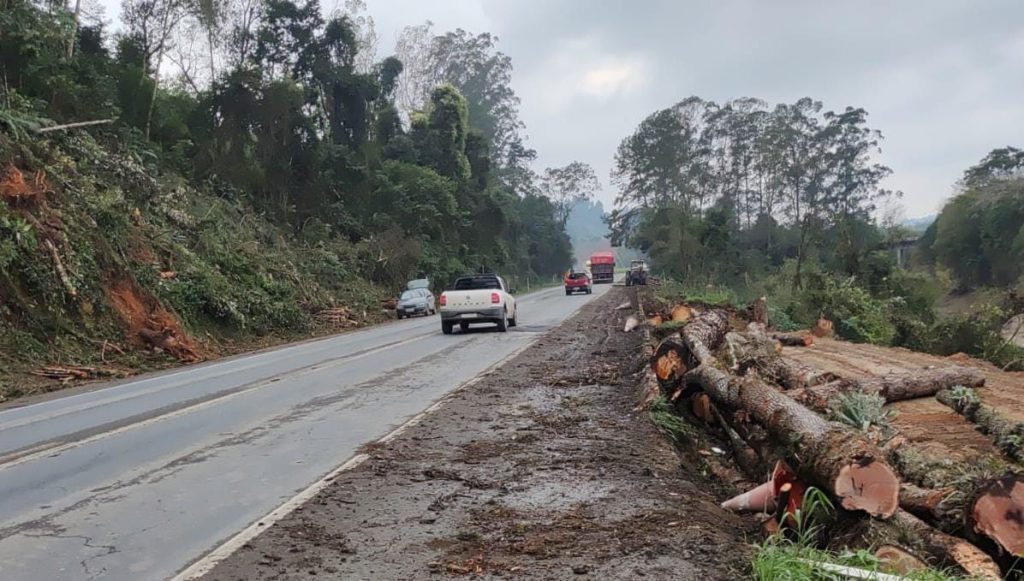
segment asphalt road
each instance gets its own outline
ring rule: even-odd
[[[377,439],[425,409],[442,396],[532,342],[609,287],[601,285],[592,296],[565,296],[560,287],[520,297],[519,326],[503,334],[482,327],[465,334],[441,335],[439,317],[407,320],[320,340],[186,368],[24,406],[0,410],[0,580],[159,579],[171,577],[355,455],[360,445]]]

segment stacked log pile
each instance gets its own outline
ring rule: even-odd
[[[870,520],[891,534],[891,544],[912,545],[901,549],[909,555],[940,566],[957,567],[970,576],[986,579],[1000,579],[998,562],[1007,568],[1024,550],[1024,479],[1014,457],[989,459],[986,470],[953,469],[943,478],[907,458],[922,456],[919,450],[888,429],[867,429],[829,420],[827,414],[841,399],[857,393],[884,402],[935,396],[967,417],[979,417],[984,431],[1005,438],[1024,433],[1020,425],[992,420],[996,413],[963,396],[964,391],[984,386],[985,375],[971,367],[930,368],[911,374],[868,378],[840,377],[782,356],[781,344],[813,348],[813,337],[802,335],[770,335],[765,298],[760,298],[748,311],[750,322],[738,332],[731,327],[740,326],[737,315],[717,308],[699,312],[684,305],[673,307],[665,320],[680,320],[685,324],[653,346],[646,375],[650,383],[645,399],[649,403],[653,389],[696,422],[715,427],[731,447],[736,464],[752,482],[765,482],[766,467],[777,466],[769,481],[722,506],[752,508],[770,514],[779,503],[800,505],[792,485],[813,486],[827,493],[844,513]],[[826,337],[833,324],[823,318],[816,326],[814,335]],[[792,467],[793,480],[778,481],[779,466]]]

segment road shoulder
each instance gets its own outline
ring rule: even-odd
[[[365,446],[366,461],[334,478],[321,492],[220,563],[207,575],[208,579],[289,579],[293,578],[418,579],[438,575],[516,576],[551,579],[663,577],[717,579],[740,579],[750,551],[744,539],[751,532],[749,522],[718,509],[713,482],[687,468],[644,415],[630,411],[636,399],[635,381],[639,335],[621,333],[622,312],[613,310],[626,290],[617,288],[582,308],[579,313],[499,369],[449,398],[431,414],[386,443]]]

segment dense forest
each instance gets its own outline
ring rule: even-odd
[[[573,262],[572,249],[565,228],[569,209],[598,186],[592,169],[581,162],[535,174],[511,81],[512,64],[492,35],[434,31],[429,23],[401,31],[392,57],[378,58],[374,23],[358,0],[331,14],[322,14],[319,3],[285,0],[124,0],[118,33],[111,35],[82,5],[26,0],[0,0],[0,321],[4,363],[24,365],[59,359],[82,362],[114,354],[122,329],[173,336],[179,358],[195,359],[230,347],[230,339],[317,331],[317,313],[342,306],[353,323],[381,317],[380,300],[395,293],[408,279],[427,274],[441,288],[456,275],[488,268],[520,281],[558,275]]]
[[[1013,148],[996,149],[976,166],[967,169],[955,195],[916,246],[913,270],[897,268],[892,244],[913,234],[893,220],[878,219],[882,205],[900,195],[880,187],[891,170],[880,162],[882,135],[868,125],[865,109],[850,107],[833,112],[811,98],[775,105],[751,98],[719,104],[692,97],[648,116],[618,147],[612,179],[619,191],[615,210],[607,217],[616,243],[646,251],[655,269],[686,287],[693,297],[742,303],[767,294],[777,324],[794,327],[812,324],[820,315],[833,320],[840,335],[851,340],[902,346],[949,355],[959,351],[987,358],[1007,368],[1024,368],[1024,353],[997,333],[1007,317],[1024,309],[1024,154]],[[946,294],[971,292],[979,287],[997,287],[996,298],[969,312],[942,318],[937,307]]]

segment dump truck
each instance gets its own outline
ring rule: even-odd
[[[615,256],[613,252],[598,252],[591,255],[590,260],[590,269],[593,284],[608,283],[614,282]]]

